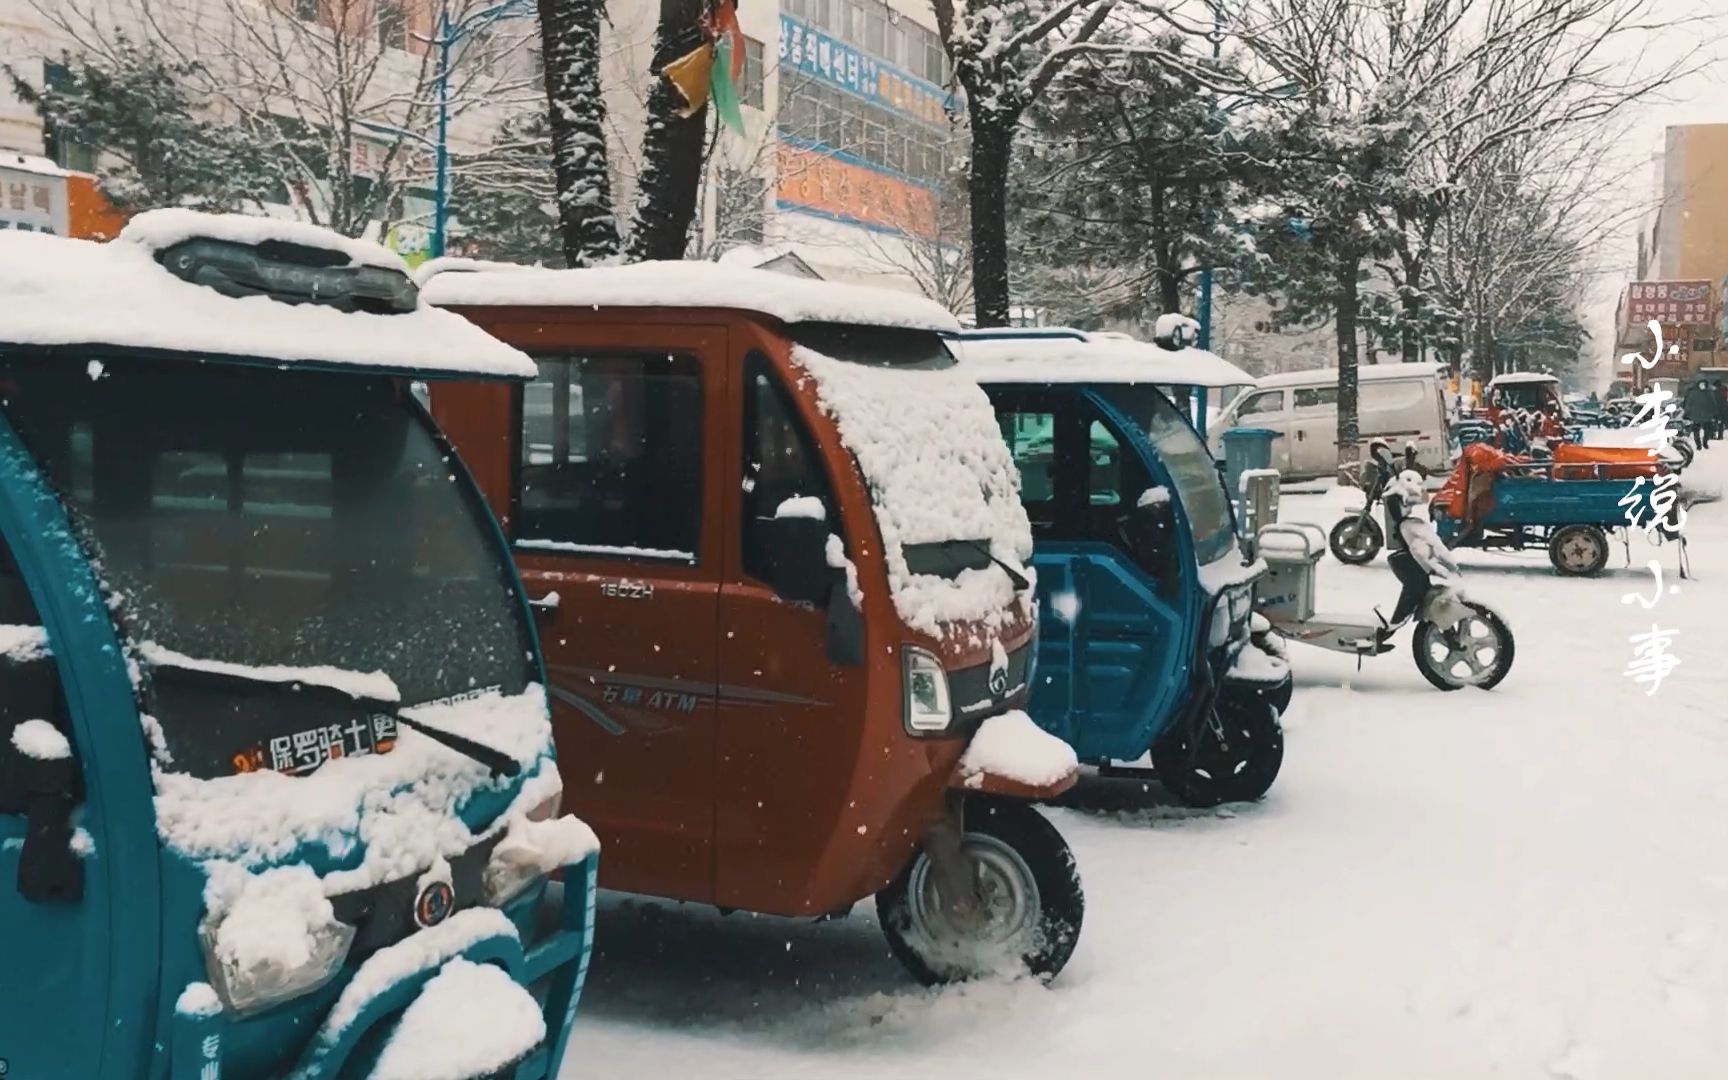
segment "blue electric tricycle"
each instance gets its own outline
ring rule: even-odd
[[[396,256],[304,225],[160,210],[138,217],[110,244],[0,232],[0,750],[0,1075],[9,1080],[182,1080],[423,1076],[541,1078],[557,1075],[590,955],[597,846],[584,824],[560,813],[561,795],[532,617],[501,535],[477,489],[413,394],[413,379],[528,377],[533,363],[454,316],[425,308]]]
[[[1289,705],[1292,682],[1278,644],[1253,629],[1252,589],[1265,564],[1244,558],[1226,485],[1197,430],[1160,387],[1189,386],[1206,377],[1188,355],[1229,367],[1213,355],[1076,332],[1023,334],[994,330],[962,335],[956,350],[990,397],[1021,473],[1021,496],[1032,520],[1040,607],[1037,670],[1028,711],[1040,726],[1070,742],[1081,760],[1118,772],[1147,754],[1161,783],[1186,803],[1199,807],[1260,798],[1278,775],[1283,749],[1280,715]]]

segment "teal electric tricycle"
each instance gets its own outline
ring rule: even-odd
[[[415,379],[531,377],[532,362],[454,316],[424,308],[396,256],[307,226],[162,210],[140,216],[109,244],[0,232],[0,959],[0,1075],[7,1080],[228,1080],[359,1077],[546,1078],[557,1074],[590,954],[597,844],[561,802],[532,615],[491,512],[413,393]]]
[[[1037,724],[1071,743],[1080,759],[1115,774],[1132,773],[1146,754],[1160,783],[1188,805],[1207,806],[1262,797],[1277,775],[1284,753],[1280,716],[1291,700],[1291,678],[1279,645],[1251,610],[1254,580],[1266,571],[1263,563],[1245,558],[1225,484],[1198,431],[1163,388],[1218,387],[1250,378],[1210,353],[1069,331],[991,331],[961,334],[956,350],[990,397],[1021,474],[1021,497],[1032,521],[1040,614],[1037,669],[1028,710]]]

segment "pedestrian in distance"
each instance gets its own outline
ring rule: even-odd
[[[1705,379],[1699,378],[1690,383],[1684,393],[1682,400],[1682,411],[1688,427],[1697,430],[1701,449],[1709,446],[1719,406],[1717,396]]]

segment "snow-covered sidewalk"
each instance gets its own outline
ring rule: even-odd
[[[1156,786],[1092,784],[1091,801],[1113,809],[1051,811],[1076,849],[1088,895],[1087,925],[1074,963],[1052,989],[1028,983],[919,990],[899,971],[863,903],[848,921],[814,925],[611,898],[604,900],[595,962],[563,1076],[746,1078],[1123,1077],[1389,1080],[1559,1077],[1580,1080],[1685,1080],[1721,1077],[1728,1049],[1728,673],[1721,626],[1728,608],[1728,502],[1697,508],[1688,526],[1696,579],[1648,613],[1622,596],[1652,591],[1644,561],[1658,556],[1675,584],[1675,550],[1634,546],[1631,570],[1617,547],[1608,573],[1588,581],[1555,577],[1544,554],[1462,554],[1468,589],[1503,612],[1517,635],[1517,663],[1500,690],[1441,694],[1410,663],[1407,634],[1393,654],[1365,663],[1293,646],[1297,682],[1283,774],[1265,803],[1204,814],[1167,808]],[[1321,607],[1339,610],[1391,604],[1398,587],[1382,558],[1367,568],[1346,567],[1322,563]],[[1654,620],[1677,630],[1681,664],[1654,698],[1624,675],[1634,635]],[[1331,523],[1341,497],[1286,495],[1284,518]],[[1685,478],[1692,488],[1728,487],[1728,449],[1711,448]]]

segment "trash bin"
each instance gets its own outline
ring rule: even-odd
[[[1222,436],[1226,486],[1232,500],[1240,502],[1240,479],[1244,471],[1269,468],[1271,464],[1272,441],[1283,433],[1268,429],[1252,427],[1237,427],[1224,432]]]

